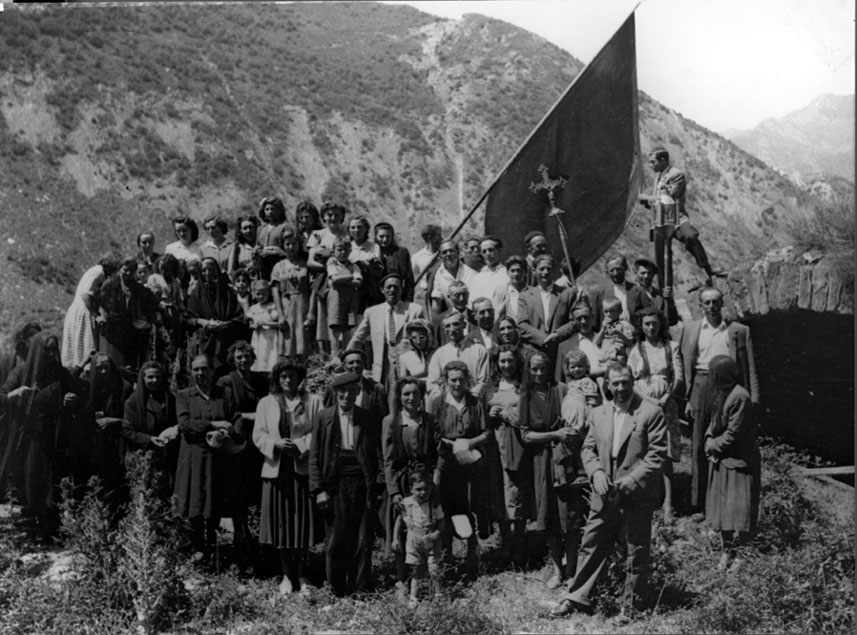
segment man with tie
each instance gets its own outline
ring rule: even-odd
[[[760,401],[759,381],[756,369],[751,335],[748,327],[739,323],[726,321],[722,316],[723,296],[719,290],[707,287],[699,294],[704,317],[683,327],[677,338],[682,356],[683,372],[687,402],[685,413],[692,422],[692,447],[693,453],[691,491],[691,507],[696,511],[704,511],[708,469],[708,460],[704,452],[705,432],[710,422],[714,387],[709,384],[708,369],[711,358],[720,355],[728,355],[737,362],[740,373],[740,383],[750,394],[752,401],[757,407]]]
[[[380,465],[380,420],[375,420],[363,409],[354,404],[359,390],[359,375],[346,372],[335,376],[331,383],[336,395],[337,405],[320,411],[314,420],[309,460],[309,485],[320,511],[331,520],[328,549],[326,555],[326,578],[335,594],[342,595],[350,591],[363,591],[369,588],[371,565],[371,552],[378,509],[383,491],[383,478],[379,483]]]
[[[550,368],[557,368],[557,352],[559,343],[571,336],[575,324],[570,320],[571,310],[580,295],[576,287],[562,288],[555,285],[553,280],[554,260],[550,254],[543,254],[534,259],[534,264],[537,286],[527,288],[519,294],[518,305],[518,324],[522,341],[546,353],[550,360]],[[581,297],[587,301],[586,296]]]
[[[370,307],[366,310],[346,349],[361,348],[368,337],[372,350],[372,378],[387,388],[388,395],[393,395],[398,365],[398,355],[409,347],[404,328],[406,323],[418,318],[426,318],[424,308],[419,304],[401,301],[403,285],[402,277],[397,273],[390,273],[381,279],[381,289],[385,299],[384,303]]]
[[[606,371],[607,384],[614,398],[591,411],[587,417],[588,431],[581,450],[581,459],[592,488],[590,511],[582,538],[576,574],[569,583],[567,596],[551,612],[552,617],[563,617],[576,612],[590,613],[592,609],[592,590],[603,571],[617,539],[627,551],[625,590],[622,611],[626,617],[628,611],[645,608],[646,601],[653,511],[659,504],[662,467],[667,457],[667,439],[664,412],[657,403],[634,392],[632,371],[623,364],[613,364]]]

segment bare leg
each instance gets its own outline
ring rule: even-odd
[[[672,492],[672,483],[674,473],[672,459],[668,459],[664,462],[663,477],[664,490],[663,515],[664,522],[671,522],[673,515]]]
[[[553,531],[549,531],[547,538],[553,573],[547,584],[549,588],[553,589],[558,588],[561,584],[563,579],[562,570],[562,563],[563,551],[560,537]]]

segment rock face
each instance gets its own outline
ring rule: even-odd
[[[761,433],[777,438],[810,454],[845,465],[853,464],[854,430],[854,283],[852,251],[822,253],[817,250],[804,251],[790,247],[770,252],[753,264],[733,270],[723,288],[728,313],[750,326],[764,410]],[[702,315],[698,302],[693,298],[687,305],[694,317]]]

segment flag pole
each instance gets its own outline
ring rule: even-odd
[[[592,60],[596,60],[603,50],[619,32],[625,24],[630,16],[634,14],[642,2],[638,2],[621,24],[592,59],[575,77],[572,81],[528,135],[502,169],[496,176],[477,201],[470,209],[457,226],[445,240],[450,240],[456,236],[482,204],[494,187],[506,173],[542,125],[551,115],[562,102],[578,81],[588,70]],[[439,258],[439,251],[434,254],[432,259],[415,280],[415,287]],[[564,240],[564,250],[568,259],[566,244]],[[571,263],[569,259],[569,269],[571,269]]]

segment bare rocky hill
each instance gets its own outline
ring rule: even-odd
[[[198,218],[217,211],[231,218],[253,210],[263,195],[279,194],[291,210],[303,198],[343,200],[354,212],[393,222],[408,247],[419,243],[417,225],[433,220],[451,228],[583,66],[578,60],[536,36],[502,22],[475,15],[451,22],[405,7],[360,3],[251,4],[114,6],[82,5],[45,6],[9,5],[0,17],[0,184],[0,221],[5,229],[0,248],[4,283],[0,289],[0,332],[27,316],[58,324],[80,274],[108,247],[131,253],[136,232],[154,226],[160,247],[170,239],[168,218],[186,212]],[[792,243],[794,222],[811,220],[820,201],[732,143],[640,93],[641,149],[665,144],[689,176],[688,210],[702,231],[713,261],[724,269],[756,258],[770,249]],[[640,209],[614,248],[632,255],[648,253],[647,220]],[[684,254],[677,256],[678,287],[697,285],[701,277]],[[478,214],[464,234],[482,232]]]

